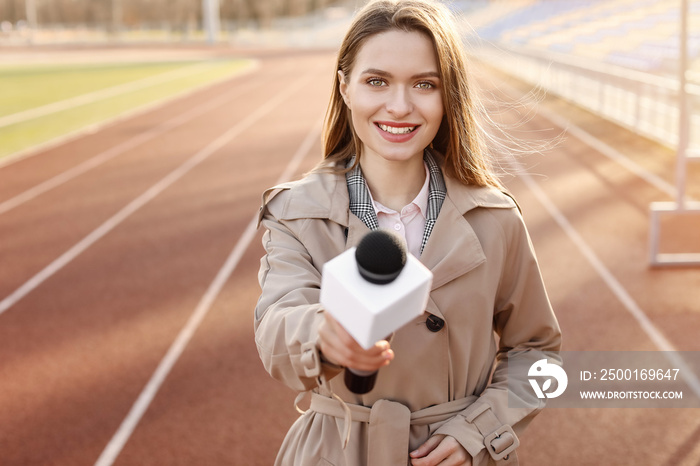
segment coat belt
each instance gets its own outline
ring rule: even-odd
[[[403,404],[387,400],[378,400],[371,408],[364,406],[346,403],[338,397],[331,398],[312,392],[310,410],[322,414],[344,419],[344,439],[343,446],[347,446],[352,421],[368,423],[369,434],[368,445],[368,455],[372,460],[372,464],[385,465],[399,465],[408,463],[410,427],[414,425],[425,425],[448,420],[463,411],[479,398],[475,396],[471,396],[433,406],[412,412]]]

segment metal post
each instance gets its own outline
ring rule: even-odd
[[[679,70],[678,108],[679,112],[679,125],[676,168],[676,185],[677,191],[676,202],[655,202],[650,205],[650,261],[652,266],[671,265],[689,265],[700,266],[700,253],[681,253],[663,254],[659,253],[660,233],[660,218],[661,214],[686,215],[695,215],[700,214],[700,201],[686,201],[686,190],[687,149],[689,142],[689,105],[687,97],[687,87],[686,83],[687,61],[688,9],[688,0],[681,0],[681,20]]]
[[[677,205],[680,210],[684,209],[685,205],[686,169],[687,164],[686,157],[686,153],[689,141],[689,112],[687,94],[687,61],[688,17],[688,0],[681,0],[681,17],[679,69],[679,91],[678,95],[679,99],[678,103],[679,107],[679,131],[676,164]]]
[[[26,18],[28,25],[30,33],[30,42],[34,42],[35,35],[37,28],[38,24],[37,19],[37,15],[36,0],[26,0],[25,3]]]
[[[207,38],[207,42],[214,45],[218,40],[220,25],[219,4],[219,0],[203,0],[202,6],[203,10],[203,20]]]
[[[114,37],[118,37],[121,31],[122,27],[123,8],[122,4],[122,0],[111,0],[111,17],[110,32]]]
[[[634,105],[635,103],[635,115],[634,128],[640,128],[642,124],[642,100],[643,90],[645,85],[639,82],[635,83]]]

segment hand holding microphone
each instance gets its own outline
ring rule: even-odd
[[[332,318],[328,318],[320,330],[322,354],[330,360],[350,368],[345,373],[345,383],[351,391],[360,394],[367,393],[373,388],[377,369],[387,364],[393,357],[393,353],[384,339],[413,318],[422,314],[426,305],[433,274],[414,257],[406,252],[403,239],[394,233],[384,230],[376,230],[367,234],[356,248],[351,248],[324,265],[321,289],[321,303]]]
[[[351,378],[355,376],[366,378],[366,382],[371,384],[376,378],[377,371],[390,363],[394,356],[387,339],[376,342],[374,346],[367,350],[361,347],[354,339],[330,314],[326,311],[325,320],[319,329],[320,339],[320,349],[325,359],[332,363],[346,367],[346,377]],[[359,390],[354,382],[349,387],[354,393]]]

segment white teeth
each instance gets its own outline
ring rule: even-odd
[[[381,124],[377,124],[383,131],[388,132],[392,134],[406,134],[412,132],[417,127],[403,127],[401,128],[393,127]]]

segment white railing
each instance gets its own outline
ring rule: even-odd
[[[696,215],[700,212],[700,202],[686,198],[686,163],[700,160],[700,85],[687,82],[688,72],[684,75],[683,84],[678,83],[680,79],[653,75],[617,66],[549,52],[520,48],[516,50],[484,44],[479,44],[470,49],[478,58],[503,71],[541,88],[548,93],[555,94],[640,135],[648,138],[677,151],[676,184],[676,202],[657,202],[650,205],[650,225],[649,256],[651,265],[700,265],[700,253],[661,254],[659,250],[660,236],[660,217],[673,214]]]
[[[677,149],[679,135],[679,114],[678,79],[658,76],[621,67],[547,52],[524,49],[509,49],[484,45],[471,49],[479,58],[504,71],[572,102],[645,137],[652,139],[672,149]],[[700,84],[687,84],[687,92],[690,120],[690,136],[688,154],[700,154]]]

